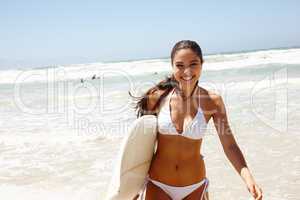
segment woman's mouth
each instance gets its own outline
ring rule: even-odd
[[[181,79],[185,81],[189,81],[193,79],[195,77],[193,76],[184,76],[186,77],[181,77]]]

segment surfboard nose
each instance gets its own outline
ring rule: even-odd
[[[108,191],[107,195],[106,200],[132,200],[139,192],[142,188],[148,173],[152,158],[155,149],[155,145],[157,132],[157,120],[156,116],[152,115],[144,115],[133,122],[128,131],[123,139],[117,161],[116,167],[113,174]]]

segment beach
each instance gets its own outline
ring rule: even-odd
[[[169,58],[157,58],[155,59],[51,66],[37,68],[0,70],[0,191],[1,199],[10,200],[24,199],[32,200],[43,199],[102,200],[109,183],[122,139],[136,116],[133,107],[133,102],[128,93],[138,96],[172,72]],[[265,200],[299,200],[300,176],[300,107],[299,103],[300,93],[300,48],[274,49],[205,55],[202,74],[198,85],[222,95],[226,108],[232,131],[257,182],[263,189]],[[210,181],[209,192],[211,199],[243,200],[251,198],[246,186],[225,155],[211,119],[203,142],[202,151],[207,169],[207,176]]]

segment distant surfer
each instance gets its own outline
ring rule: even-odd
[[[215,93],[198,86],[198,81],[201,75],[202,71],[203,58],[201,48],[196,42],[188,40],[184,40],[176,43],[171,52],[172,75],[163,80],[153,87],[148,90],[143,96],[138,99],[136,107],[138,117],[149,114],[153,114],[157,116],[158,121],[157,150],[152,160],[145,186],[139,195],[139,199],[153,200],[158,199],[171,200],[192,199],[208,200],[208,186],[209,182],[206,176],[205,164],[200,151],[207,126],[211,118],[213,121],[225,154],[243,180],[252,196],[258,200],[262,200],[262,191],[253,177],[247,165],[243,155],[238,145],[235,140],[228,121],[225,106],[222,97]],[[226,187],[227,183],[225,181],[220,183],[222,187]]]

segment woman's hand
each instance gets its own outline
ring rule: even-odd
[[[254,198],[256,200],[262,200],[262,191],[260,187],[253,181],[250,181],[250,182],[246,184],[248,189],[248,190]]]

